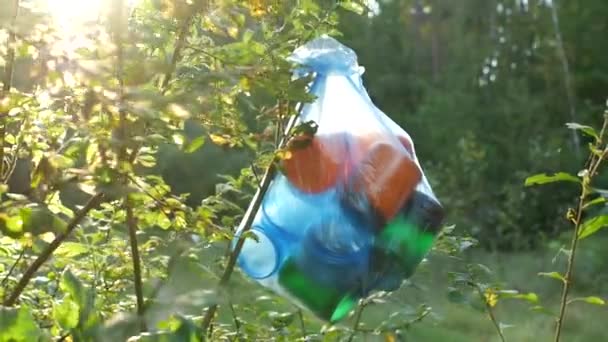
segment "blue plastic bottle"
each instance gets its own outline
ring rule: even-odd
[[[310,194],[302,192],[292,185],[283,174],[278,174],[272,182],[257,214],[253,222],[251,230],[257,237],[258,242],[253,239],[246,239],[238,259],[238,264],[246,274],[255,279],[264,279],[275,274],[283,262],[304,236],[307,228],[321,221],[321,217],[318,213],[319,208],[336,202],[336,193],[334,189],[318,194]]]
[[[342,318],[355,306],[363,288],[368,284],[369,262],[369,254],[373,241],[372,231],[364,224],[343,210],[338,201],[318,210],[318,214],[322,217],[321,221],[311,225],[307,230],[304,238],[292,257],[287,260],[279,272],[279,284],[292,296],[296,298],[321,318],[331,321],[336,321]]]

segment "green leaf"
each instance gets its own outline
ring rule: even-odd
[[[593,217],[582,223],[579,229],[578,238],[583,239],[590,236],[594,234],[604,227],[608,226],[608,215],[601,215],[599,216]]]
[[[63,292],[70,295],[70,296],[76,303],[80,307],[84,307],[85,303],[86,292],[84,287],[78,278],[74,276],[72,272],[67,268],[63,273],[62,278],[60,282],[60,287]]]
[[[171,331],[159,331],[148,333],[142,333],[129,339],[128,341],[133,342],[135,341],[144,342],[200,342],[201,330],[199,326],[190,320],[184,317],[178,316],[177,319],[172,319],[170,325]]]
[[[362,15],[364,11],[364,7],[361,5],[352,1],[345,1],[339,3],[339,6],[345,9],[346,10],[353,12],[359,15]]]
[[[600,139],[597,133],[593,127],[584,125],[581,125],[577,123],[566,123],[566,125],[569,129],[578,130],[579,130],[588,135],[596,139],[596,141]]]
[[[532,303],[536,303],[538,302],[538,298],[537,294],[533,293],[521,294],[519,293],[515,294],[500,292],[503,297],[516,299],[520,299],[528,301]]]
[[[594,296],[591,296],[583,298],[584,301],[591,304],[600,305],[605,305],[605,301],[601,298]]]
[[[184,151],[187,153],[192,153],[198,150],[203,145],[205,141],[205,137],[203,136],[199,136],[191,141],[187,146]]]
[[[79,306],[72,300],[68,298],[66,298],[59,304],[54,305],[53,310],[53,317],[60,327],[67,330],[75,328],[78,325],[80,310]]]
[[[70,299],[79,307],[79,327],[85,329],[93,326],[96,324],[98,317],[96,314],[92,294],[68,268],[63,273],[60,283],[60,288],[67,296]]]
[[[152,155],[146,154],[142,154],[137,157],[137,162],[144,167],[149,168],[151,168],[155,166],[156,164],[156,158]]]
[[[598,197],[584,204],[583,209],[585,209],[592,206],[605,203],[606,202],[606,198],[602,195],[601,197]]]
[[[9,216],[3,213],[0,213],[0,232],[3,234],[12,238],[18,238],[22,236],[24,232],[23,231],[23,222],[20,216]]]
[[[544,174],[539,174],[529,177],[525,181],[525,185],[527,186],[544,184],[556,182],[561,181],[568,181],[573,182],[580,183],[580,179],[574,176],[567,173],[561,172],[551,175]]]
[[[26,341],[35,341],[42,336],[42,332],[36,323],[28,307],[23,306],[19,308],[0,307],[0,341],[23,341],[27,337]]]
[[[538,275],[547,277],[559,280],[563,282],[565,282],[565,278],[558,272],[554,272],[556,271],[552,272],[542,272],[538,273]]]
[[[89,247],[81,243],[73,242],[63,242],[57,249],[54,254],[58,256],[66,257],[67,258],[71,258],[76,257],[89,252]]]
[[[448,290],[447,296],[449,301],[453,303],[464,303],[466,300],[466,298],[462,292],[462,291],[456,288],[452,287],[451,286]]]

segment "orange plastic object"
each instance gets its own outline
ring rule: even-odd
[[[399,136],[398,138],[401,143],[408,152],[413,159],[414,154],[413,150],[412,141],[408,138],[404,136]]]
[[[333,135],[331,136],[316,136],[312,137],[312,141],[305,147],[298,147],[292,142],[292,147],[288,147],[291,154],[289,158],[283,160],[283,166],[286,172],[286,176],[291,183],[302,191],[310,193],[316,193],[324,191],[335,185],[342,172],[343,161],[347,153],[343,135]],[[310,137],[295,137],[294,142],[305,139],[310,139]]]
[[[387,220],[393,218],[411,195],[421,178],[421,171],[417,165],[403,148],[389,143],[380,141],[371,145],[367,154],[353,169],[353,185],[355,191],[365,191],[370,204]]]

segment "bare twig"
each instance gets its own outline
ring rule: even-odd
[[[176,69],[177,63],[181,57],[181,52],[184,48],[189,31],[190,27],[193,17],[193,15],[189,15],[184,21],[180,27],[172,56],[169,67],[163,78],[162,82],[160,86],[161,92],[163,95],[168,89],[169,83],[171,80]]]
[[[352,329],[352,331],[347,341],[348,342],[352,342],[352,341],[359,330],[359,326],[362,316],[362,314],[366,306],[366,304],[363,300],[359,306],[359,307],[356,313]]]
[[[144,311],[145,309],[143,297],[143,290],[141,270],[141,261],[138,248],[137,237],[137,224],[133,212],[133,206],[129,197],[127,196],[125,200],[126,217],[129,234],[134,272],[134,279],[138,314],[140,318],[143,318]],[[145,326],[143,326],[143,320],[142,322],[142,330],[146,330]]]
[[[298,309],[297,313],[298,313],[299,320],[301,333],[303,338],[306,338],[307,336],[304,319],[303,313],[301,309]]]
[[[235,327],[235,331],[237,336],[237,338],[240,333],[240,322],[238,318],[237,314],[232,303],[229,304],[229,305],[234,323]]]
[[[590,161],[587,166],[588,174],[583,176],[583,182],[576,212],[576,216],[574,220],[574,229],[572,235],[566,273],[564,277],[560,305],[560,309],[556,324],[554,342],[560,342],[562,329],[567,307],[569,291],[571,289],[575,258],[578,244],[580,227],[586,198],[588,194],[588,186],[607,153],[603,152],[599,156],[591,152]],[[608,124],[608,112],[604,116],[604,121],[598,138],[595,145],[596,148],[601,148]]]
[[[181,58],[182,51],[186,43],[191,23],[194,17],[194,13],[185,19],[180,26],[179,29],[175,45],[169,67],[164,75],[164,76],[159,87],[162,96],[169,90],[169,84],[173,77],[177,66],[178,62]],[[134,162],[141,147],[141,143],[132,150],[130,155],[128,159],[131,164]],[[144,127],[145,132],[148,127]]]
[[[133,274],[138,316],[140,320],[140,331],[147,331],[143,320],[144,304],[141,266],[141,262],[137,239],[137,220],[133,212],[133,204],[129,194],[124,196],[123,202],[126,213],[126,222],[128,230],[133,268]],[[117,156],[118,163],[123,162],[132,164],[130,157],[127,153],[127,145],[128,118],[125,104],[124,83],[124,47],[123,32],[116,32],[116,41],[117,77],[119,85],[119,96],[118,100],[119,114],[119,125],[120,147]],[[123,3],[119,1],[114,5],[118,8],[114,8],[115,12],[123,16]],[[125,186],[130,182],[127,176],[121,180]]]
[[[5,276],[0,283],[0,286],[4,287],[9,278],[12,274],[12,273],[17,266],[18,265],[25,254],[27,248],[24,247],[21,251],[18,257],[13,264]],[[3,294],[6,295],[6,294],[7,293]]]
[[[15,54],[15,50],[14,46],[16,39],[14,31],[15,22],[19,12],[19,0],[15,0],[12,2],[11,13],[11,30],[9,31],[7,55],[6,56],[6,61],[3,78],[2,80],[3,84],[0,94],[0,105],[4,102],[6,97],[10,91],[12,84],[12,79],[14,70]],[[6,118],[10,109],[8,108],[0,113],[0,178],[4,177],[4,148],[6,129]]]
[[[564,86],[569,107],[570,118],[573,122],[577,121],[576,107],[572,84],[568,61],[563,44],[563,41],[559,24],[559,20],[557,10],[557,0],[553,0],[550,5],[557,46],[557,50],[560,61],[561,61],[564,80]],[[576,131],[572,130],[572,138],[574,150],[577,158],[580,158],[580,141]]]
[[[91,210],[97,207],[101,202],[104,196],[103,193],[98,193],[90,198],[83,208],[78,212],[68,224],[65,231],[57,236],[28,268],[25,272],[8,299],[4,301],[4,306],[13,306],[31,279],[40,267],[50,258],[52,254],[72,232]]]

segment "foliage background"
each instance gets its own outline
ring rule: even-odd
[[[449,240],[462,250],[449,254],[440,244],[411,280],[389,298],[378,298],[365,311],[356,338],[375,338],[366,327],[399,326],[375,335],[388,339],[488,341],[497,338],[477,298],[452,286],[448,273],[466,272],[467,265],[483,263],[492,271],[482,276],[484,283],[536,294],[549,312],[559,293],[559,287],[536,274],[563,267],[568,223],[563,214],[576,200],[576,188],[564,184],[528,189],[523,183],[530,174],[564,171],[577,174],[590,139],[565,129],[566,121],[600,126],[608,87],[608,48],[603,42],[608,23],[608,3],[601,0],[585,1],[420,0],[378,1],[375,14],[356,1],[236,1],[141,1],[133,12],[121,12],[123,1],[108,1],[111,11],[81,31],[90,40],[75,52],[58,49],[65,36],[46,13],[35,11],[34,1],[22,0],[15,24],[9,10],[15,0],[0,1],[0,64],[8,70],[11,33],[15,34],[16,57],[8,102],[2,104],[3,156],[0,220],[0,295],[6,299],[32,263],[66,227],[85,202],[101,189],[109,196],[87,216],[36,273],[20,296],[18,309],[3,309],[0,323],[13,327],[0,338],[8,340],[30,333],[85,341],[92,338],[121,340],[137,335],[142,328],[180,340],[198,335],[205,308],[219,302],[220,309],[211,340],[254,339],[349,339],[352,325],[328,327],[235,273],[228,286],[215,288],[226,264],[226,245],[277,145],[275,131],[294,110],[295,103],[307,100],[303,82],[292,82],[285,57],[297,46],[319,34],[327,32],[354,49],[366,70],[363,80],[374,102],[412,135],[423,167],[448,213],[447,224],[455,226],[454,234],[476,238],[477,248],[467,248],[472,240]],[[607,298],[605,236],[601,231],[593,241],[583,241],[575,275],[576,291]],[[552,334],[552,318],[528,309],[528,303],[501,301],[496,308],[498,318],[514,327],[504,330],[509,340],[528,341]],[[607,337],[601,323],[607,315],[605,306],[575,304],[566,327],[567,341],[600,340]],[[136,299],[137,273],[141,279],[141,303]],[[138,257],[131,244],[136,230]],[[431,305],[430,315],[420,304]]]

